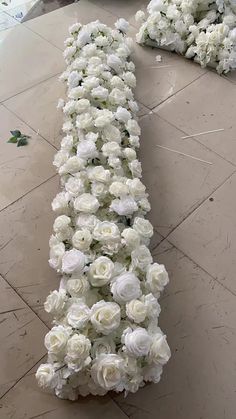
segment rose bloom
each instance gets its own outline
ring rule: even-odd
[[[93,235],[94,239],[98,241],[103,242],[111,241],[116,242],[120,240],[120,234],[119,229],[116,224],[111,222],[105,221],[101,222],[98,222],[95,228],[94,227]]]
[[[57,315],[61,315],[63,311],[65,305],[66,299],[67,301],[66,295],[66,291],[64,290],[58,290],[60,291],[55,290],[54,291],[50,293],[46,300],[44,304],[44,308],[47,313],[50,313],[55,316]]]
[[[74,272],[74,271],[78,272],[82,272],[83,269],[85,265],[86,261],[85,255],[80,251],[76,249],[72,249],[70,250],[65,252],[65,253],[62,258],[62,271],[67,274],[70,274]]]
[[[151,291],[154,295],[158,297],[160,293],[164,290],[164,287],[168,284],[169,280],[168,274],[166,270],[164,265],[156,263],[155,263],[150,266],[149,266],[147,270],[146,281],[146,288]]]
[[[76,329],[83,329],[87,324],[89,320],[90,314],[90,310],[82,301],[80,302],[74,302],[68,309],[66,317],[67,321],[67,323],[71,326]]]
[[[161,333],[158,333],[153,336],[152,341],[151,348],[150,346],[149,360],[155,364],[159,364],[163,365],[167,363],[170,358],[171,354],[169,346],[166,339],[166,336]]]
[[[95,383],[105,389],[110,390],[114,389],[119,386],[122,380],[124,372],[124,362],[121,357],[115,354],[107,354],[105,355],[101,355],[97,357],[91,369],[91,375]]]
[[[45,388],[51,388],[55,387],[57,380],[57,375],[56,377],[54,366],[51,364],[47,363],[45,364],[41,364],[37,370],[36,374],[36,378],[40,387]]]
[[[83,229],[81,230],[77,230],[74,234],[72,238],[72,243],[75,248],[82,251],[86,251],[89,250],[91,242],[92,242],[92,236],[88,229]]]
[[[125,272],[119,276],[115,279],[111,286],[111,291],[113,295],[114,300],[120,303],[124,303],[134,299],[140,297],[141,294],[140,283],[139,279],[131,272]]]
[[[96,197],[88,193],[85,193],[76,198],[74,202],[74,206],[75,210],[91,214],[95,213],[98,209],[100,205],[99,202]]]
[[[146,306],[145,303],[139,300],[131,300],[130,302],[126,304],[126,313],[128,317],[136,323],[140,323],[144,321],[147,315],[147,311],[148,311]]]
[[[151,223],[147,220],[143,218],[137,217],[134,219],[133,228],[133,229],[137,231],[139,234],[145,238],[151,238],[153,235],[153,228]]]
[[[92,349],[91,352],[93,358],[95,358],[102,354],[108,354],[115,353],[116,347],[115,343],[112,338],[105,336],[103,336],[103,337],[95,339],[93,343]]]
[[[67,349],[66,362],[67,362],[69,367],[73,369],[77,372],[84,368],[85,367],[90,364],[91,360],[90,355],[89,357],[90,353],[91,344],[89,339],[87,338],[82,334],[74,334],[68,341],[67,345]]]
[[[81,276],[83,277],[73,277],[66,281],[66,288],[71,297],[76,297],[80,298],[84,296],[88,291],[90,288],[89,282],[85,276]]]
[[[55,326],[46,334],[45,339],[45,346],[49,353],[50,354],[57,356],[58,355],[63,354],[66,348],[67,342],[71,332],[71,328],[65,327],[61,325],[57,326]]]
[[[107,335],[119,327],[120,323],[120,308],[118,304],[111,302],[106,302],[102,300],[92,306],[91,311],[91,315],[90,320],[96,331],[105,335]]]
[[[129,328],[124,331],[124,341],[126,350],[132,355],[136,356],[137,357],[144,356],[148,355],[151,346],[152,340],[146,329],[139,327],[133,331]]]
[[[116,199],[111,202],[110,208],[119,215],[124,216],[129,216],[131,215],[138,210],[138,207],[136,201],[130,196],[124,196],[119,199]]]
[[[108,257],[102,256],[100,257],[99,257],[90,265],[88,275],[89,280],[92,286],[96,287],[100,287],[106,284],[111,280],[113,274],[114,268],[114,264]]]
[[[138,268],[144,271],[147,269],[148,265],[152,263],[153,260],[151,254],[149,250],[145,245],[141,245],[132,251],[131,255],[132,263],[135,268]]]

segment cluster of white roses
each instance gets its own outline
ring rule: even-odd
[[[48,351],[48,362],[38,368],[36,376],[40,386],[54,390],[57,396],[74,400],[80,395],[84,396],[88,394],[104,395],[108,390],[134,392],[147,381],[158,382],[164,365],[170,357],[170,350],[164,335],[158,325],[160,306],[157,300],[168,281],[168,275],[163,265],[154,262],[147,246],[153,234],[153,227],[144,217],[150,208],[145,187],[141,181],[141,166],[137,158],[135,149],[139,147],[140,128],[135,118],[138,108],[131,89],[135,87],[134,65],[130,59],[132,40],[125,35],[128,25],[124,19],[118,19],[115,31],[96,21],[86,25],[74,24],[70,29],[70,36],[66,41],[65,57],[67,69],[62,76],[68,87],[68,102],[58,101],[65,115],[63,130],[65,135],[61,143],[61,148],[53,160],[61,178],[62,191],[53,199],[52,206],[57,215],[53,228],[54,232],[50,240],[50,264],[62,277],[59,290],[52,291],[45,303],[45,310],[54,316],[54,326],[45,337],[45,345]]]
[[[155,46],[174,51],[198,62],[204,67],[209,66],[216,68],[219,73],[226,73],[236,68],[236,0],[151,0],[147,7],[147,18],[144,12],[140,11],[136,12],[136,20],[141,24],[140,29],[137,35],[137,42],[143,44]]]

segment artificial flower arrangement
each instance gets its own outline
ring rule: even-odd
[[[151,0],[147,7],[147,15],[142,11],[136,12],[136,20],[141,24],[137,37],[137,42],[174,51],[200,63],[203,67],[208,66],[215,67],[219,74],[226,73],[236,68],[236,0]]]
[[[59,100],[65,116],[63,130],[65,135],[53,162],[60,176],[62,189],[52,202],[52,208],[57,215],[53,227],[54,232],[50,239],[50,265],[61,275],[60,288],[50,293],[45,303],[45,310],[54,316],[54,325],[45,338],[45,345],[48,352],[48,361],[38,368],[36,375],[39,385],[54,391],[58,397],[74,400],[80,395],[104,395],[110,390],[118,392],[135,392],[147,382],[157,383],[161,377],[163,366],[170,358],[170,350],[165,336],[157,324],[160,311],[158,299],[168,281],[168,275],[164,266],[153,261],[148,245],[153,234],[153,227],[145,217],[150,207],[144,184],[140,180],[142,173],[136,152],[139,146],[140,128],[136,120],[137,107],[132,90],[137,82],[134,75],[135,66],[130,59],[132,40],[125,35],[128,25],[124,19],[119,19],[114,30],[97,21],[83,26],[77,22],[71,28],[64,55],[68,67],[61,77],[67,84],[68,101]]]

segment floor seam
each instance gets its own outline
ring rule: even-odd
[[[119,404],[120,403],[116,402],[116,399],[115,401],[111,395],[109,395],[110,398],[115,404],[119,409],[126,417],[130,419],[130,417],[122,408]]]
[[[45,351],[45,354],[32,366],[17,380],[16,381],[0,398],[0,400],[4,398],[8,393],[9,392],[26,376],[35,366],[38,363],[47,355]]]
[[[0,210],[0,213],[5,210],[9,208],[9,207],[17,202],[26,196],[31,193],[36,189],[40,187],[52,179],[57,176],[57,173],[56,173],[38,185],[36,186],[32,189],[28,191],[24,194],[6,206]]]
[[[235,293],[229,288],[220,282],[215,276],[210,273],[191,257],[180,248],[175,245],[171,240],[167,239],[165,240],[170,244],[176,249],[180,252],[186,257],[195,265],[208,275],[211,279],[217,282],[224,290],[229,292],[231,294],[236,297],[236,293]]]
[[[33,85],[26,88],[21,91],[14,94],[13,95],[3,99],[4,100],[0,100],[0,104],[2,104],[2,105],[9,100],[14,98],[19,95],[29,90],[34,87],[43,83],[49,80],[54,77],[58,76],[62,73],[63,69],[61,71],[54,74],[34,84]]]

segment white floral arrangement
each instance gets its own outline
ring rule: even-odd
[[[65,135],[54,161],[61,179],[62,191],[58,193],[52,203],[52,208],[57,214],[53,227],[54,232],[50,239],[50,265],[61,275],[60,288],[50,293],[45,303],[45,310],[54,316],[54,325],[45,338],[45,345],[48,352],[48,361],[37,369],[36,377],[40,386],[55,392],[58,397],[73,400],[89,394],[104,395],[110,390],[117,392],[135,392],[147,382],[159,382],[163,367],[170,358],[170,350],[165,336],[157,324],[160,311],[158,299],[168,281],[168,275],[163,265],[154,263],[148,246],[154,231],[151,223],[144,218],[150,207],[144,184],[140,180],[142,172],[136,153],[139,143],[140,128],[136,119],[138,107],[133,95],[136,79],[134,75],[135,66],[130,59],[132,40],[125,35],[129,24],[123,19],[119,19],[114,30],[97,21],[83,26],[77,22],[70,29],[70,37],[66,40],[65,59],[68,67],[61,77],[68,85],[68,101],[59,100],[65,116],[63,128]]]
[[[200,63],[202,67],[210,66],[216,68],[219,74],[226,73],[236,68],[236,0],[151,0],[147,7],[147,15],[142,11],[136,12],[136,19],[141,25],[136,38],[138,43],[154,46],[173,51],[183,55]]]

